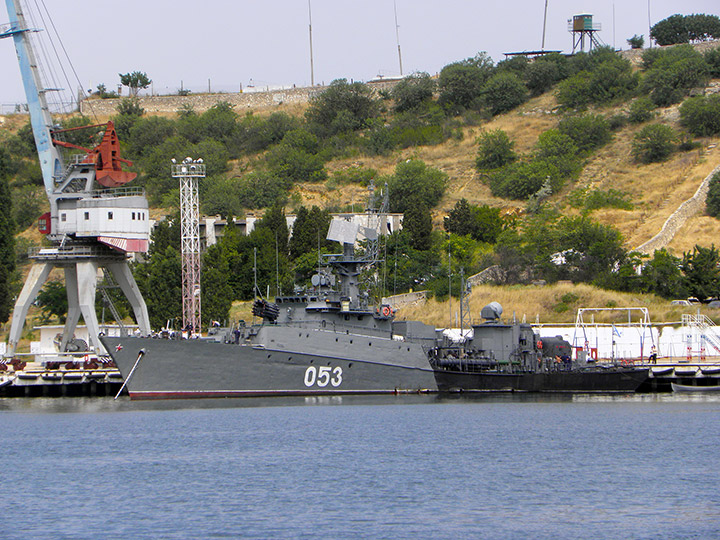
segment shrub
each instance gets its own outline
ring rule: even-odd
[[[654,108],[655,110],[655,105],[651,99],[646,96],[642,96],[632,102],[629,108],[628,117],[628,121],[632,123],[642,123],[651,120],[655,115]]]
[[[516,162],[494,172],[489,179],[490,190],[495,196],[518,200],[525,200],[542,188],[548,179],[554,193],[561,188],[563,183],[563,176],[555,164],[547,160],[534,160],[529,162]]]
[[[339,79],[333,81],[325,91],[312,99],[305,115],[313,131],[322,137],[334,135],[338,133],[360,129],[366,126],[368,120],[378,115],[379,109],[377,101],[372,98],[370,89],[367,85],[358,82],[348,83],[346,79]]]
[[[602,190],[593,190],[586,195],[584,203],[584,208],[589,211],[604,208],[615,208],[627,210],[631,210],[633,206],[632,202],[628,199],[628,194],[612,189],[606,191]]]
[[[562,178],[574,177],[580,172],[581,166],[578,156],[578,148],[574,141],[568,136],[556,129],[551,129],[542,133],[538,138],[535,150],[535,159],[548,162],[553,164],[560,174]],[[553,192],[560,188],[553,186]]]
[[[507,133],[500,129],[482,133],[477,140],[479,147],[478,155],[476,159],[476,167],[481,170],[497,169],[515,161],[518,158],[513,149],[515,143],[508,138]]]
[[[474,108],[477,104],[476,100],[480,97],[483,86],[489,77],[492,70],[492,61],[485,53],[480,53],[475,58],[453,63],[446,66],[441,70],[438,82],[440,103],[449,110],[456,113],[468,108]]]
[[[390,207],[392,212],[404,212],[411,206],[415,204],[421,204],[429,209],[434,207],[441,200],[447,185],[447,174],[437,169],[429,167],[421,160],[413,159],[398,164],[393,175],[387,179],[390,197]]]
[[[628,44],[633,49],[642,49],[644,45],[644,36],[642,35],[639,36],[635,34],[633,37],[626,40]]]
[[[595,115],[590,114],[582,116],[571,116],[563,118],[559,123],[558,128],[560,132],[570,137],[577,146],[577,149],[581,152],[588,152],[598,148],[608,143],[612,138],[610,127],[608,121],[601,115]]]
[[[598,48],[585,56],[581,56],[571,64],[575,68],[583,68],[558,85],[557,97],[560,104],[567,108],[582,108],[591,103],[605,103],[626,97],[632,93],[638,84],[638,76],[634,74],[630,62],[618,56],[610,48]]]
[[[708,136],[720,133],[720,95],[716,94],[708,97],[696,97],[686,100],[680,107],[681,124],[689,130],[692,134],[699,136]]]
[[[422,72],[417,72],[403,79],[394,86],[390,94],[395,103],[394,108],[396,112],[402,112],[417,109],[432,99],[433,93],[435,90],[435,81],[430,78],[429,74]]]
[[[716,218],[720,217],[720,173],[716,173],[711,179],[709,185],[708,194],[706,200],[706,213],[711,216]]]
[[[705,60],[709,67],[710,75],[714,78],[720,77],[720,48],[715,48],[706,52],[704,56]]]
[[[643,55],[648,68],[642,80],[641,89],[644,93],[649,93],[651,99],[658,106],[667,106],[680,101],[692,88],[705,85],[709,75],[709,68],[702,55],[689,45],[683,45]]]
[[[520,105],[526,101],[528,97],[528,93],[527,89],[523,83],[517,76],[512,73],[500,73],[491,77],[482,88],[482,95],[485,106],[488,108],[493,116],[509,111]]]
[[[669,157],[675,149],[675,144],[677,140],[677,134],[671,127],[661,124],[650,124],[638,132],[634,138],[632,145],[632,154],[636,160],[646,163],[663,161]]]

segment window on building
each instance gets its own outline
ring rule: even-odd
[[[67,214],[63,213],[61,215],[61,220],[62,222],[66,222],[67,218],[66,220],[66,215]]]
[[[132,218],[130,219],[135,220],[136,218],[136,213],[134,212],[132,212]]]
[[[110,211],[108,213],[108,219],[111,220],[113,219],[113,213],[114,212]]]
[[[89,220],[89,212],[84,212],[84,218],[85,220]]]

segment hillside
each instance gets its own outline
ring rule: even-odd
[[[328,86],[328,91],[346,92],[345,98],[373,100],[366,118],[349,114],[322,120],[317,99],[309,103],[258,99],[253,109],[234,110],[232,104],[217,102],[200,114],[186,108],[175,114],[149,109],[114,116],[126,150],[140,173],[137,184],[145,187],[154,205],[150,215],[157,220],[171,212],[177,188],[165,171],[170,158],[197,154],[216,167],[200,189],[222,215],[262,214],[279,200],[288,214],[304,207],[360,210],[366,205],[368,175],[358,175],[356,171],[376,170],[376,184],[397,179],[399,167],[413,160],[447,176],[446,191],[428,205],[434,231],[443,231],[443,220],[463,198],[474,207],[487,205],[523,224],[528,201],[499,198],[489,189],[488,174],[477,172],[478,136],[489,131],[505,132],[520,162],[531,162],[539,152],[538,141],[551,130],[568,139],[557,127],[573,113],[556,86],[529,100],[522,99],[498,114],[488,109],[459,108],[458,112],[442,103],[442,90],[428,93],[422,104],[403,116],[395,93],[362,90],[343,82],[340,87]],[[628,115],[639,93],[625,90],[622,98],[605,99],[602,105],[590,105],[586,111],[605,122],[610,141],[582,152],[571,140],[573,154],[562,154],[569,161],[578,160],[579,167],[563,176],[555,169],[564,184],[544,202],[545,214],[572,217],[582,214],[577,202],[587,191],[617,192],[632,203],[628,209],[603,208],[587,212],[592,221],[619,231],[623,250],[632,251],[655,236],[671,216],[720,164],[719,137],[689,137],[680,122],[680,104],[653,108],[650,121],[628,123]],[[650,295],[610,293],[589,286],[560,284],[546,287],[480,287],[473,291],[471,305],[474,312],[488,301],[503,298],[507,311],[546,321],[570,322],[577,306],[654,305],[654,316],[673,321],[680,317],[676,309],[666,309],[675,293],[660,292],[666,299]],[[720,221],[704,215],[700,204],[664,245],[677,257],[697,246],[711,247],[719,236]],[[664,161],[640,164],[632,154],[637,133],[652,124],[661,124],[679,134],[690,150],[677,149]],[[447,296],[447,247],[441,247],[443,235],[433,235],[433,248],[412,248],[422,267],[402,271],[422,279],[419,287],[434,279],[434,293]],[[0,140],[10,140],[26,171],[11,186],[26,195],[34,180],[30,169],[25,115],[0,117]],[[453,277],[462,266],[467,273],[475,273],[501,257],[496,241],[473,237],[464,261],[453,258]],[[446,304],[431,301],[424,309],[404,308],[399,315],[446,325],[450,310]],[[288,263],[284,285],[288,287],[305,278]],[[716,78],[703,88],[693,87],[692,93],[717,94],[720,84]],[[32,226],[18,236],[26,243],[37,244],[41,239]],[[293,176],[284,169],[292,159],[306,168]],[[387,146],[376,147],[372,136],[396,137]],[[497,68],[499,80],[513,78],[511,67]],[[613,64],[613,52],[597,55],[598,61]],[[548,247],[543,260],[566,248]],[[550,271],[548,281],[572,279]],[[543,215],[544,223],[559,230],[557,222]],[[247,292],[237,289],[231,298],[248,298]],[[407,143],[402,137],[424,139],[425,143]],[[608,120],[622,118],[610,133]],[[576,281],[599,282],[587,274]],[[240,316],[244,309],[238,303],[232,317]],[[531,281],[528,274],[509,283]],[[524,245],[538,246],[537,238]],[[415,286],[407,279],[401,287]],[[89,118],[69,119],[89,123]],[[603,259],[595,258],[595,270]],[[233,198],[234,206],[222,204]],[[453,236],[461,243],[463,233]],[[548,238],[552,230],[541,229]]]

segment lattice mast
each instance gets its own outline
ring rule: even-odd
[[[201,159],[194,160],[188,156],[181,164],[172,164],[172,177],[179,178],[180,186],[181,241],[182,265],[183,329],[200,332],[201,328],[201,256],[199,226],[199,210],[198,179],[205,177],[206,168]]]

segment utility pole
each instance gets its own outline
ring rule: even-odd
[[[397,15],[397,11],[396,0],[394,0],[394,11],[395,19],[396,39],[398,51],[399,62],[400,76],[403,77],[403,68],[402,63],[401,50],[399,38],[399,28]]]
[[[201,332],[201,265],[200,252],[198,178],[204,178],[206,169],[202,159],[194,160],[188,157],[184,159],[182,163],[172,165],[172,177],[180,179],[181,244],[182,264],[183,323],[183,329],[190,329],[194,332]]]
[[[310,0],[308,0],[309,24],[309,33],[310,55],[310,59],[311,81],[311,86],[315,87],[314,86],[314,76],[313,53],[312,30],[311,4]]]

